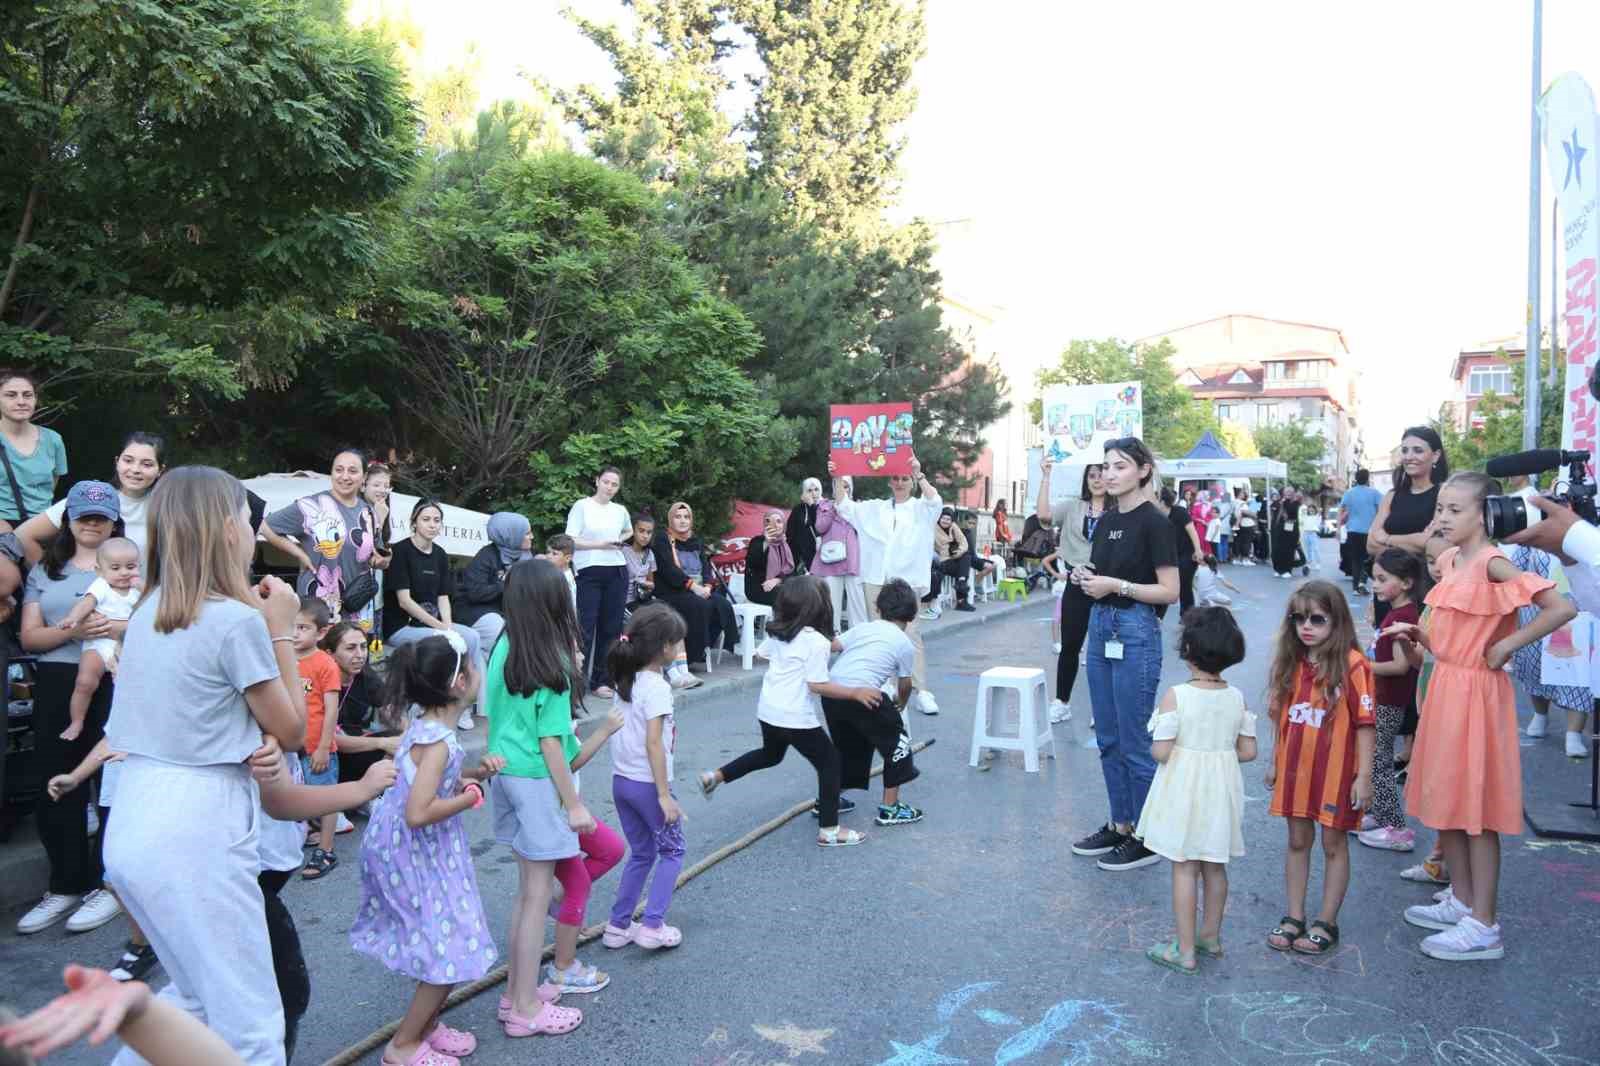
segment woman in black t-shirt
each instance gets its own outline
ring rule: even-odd
[[[1129,437],[1106,443],[1102,481],[1107,497],[1113,501],[1095,526],[1090,563],[1073,570],[1072,580],[1095,602],[1090,612],[1087,671],[1096,733],[1111,812],[1111,822],[1072,845],[1074,854],[1101,857],[1096,865],[1108,870],[1134,869],[1160,860],[1132,835],[1155,772],[1148,723],[1156,701],[1161,669],[1162,643],[1157,607],[1175,602],[1179,596],[1179,570],[1173,526],[1148,499],[1147,488],[1154,472],[1154,457],[1141,440]]]
[[[434,543],[442,528],[442,505],[436,500],[422,499],[415,505],[411,517],[411,536],[392,545],[393,553],[385,578],[383,621],[385,643],[393,649],[454,628],[466,642],[469,656],[480,670],[486,665],[476,629],[453,622],[450,599],[454,592],[454,581],[448,554]],[[468,707],[459,715],[458,728],[473,729],[472,709]]]
[[[1197,568],[1204,558],[1203,549],[1189,510],[1170,488],[1162,488],[1157,507],[1165,511],[1174,536],[1174,545],[1179,577],[1179,595],[1180,615],[1194,606],[1194,579]],[[1165,617],[1164,605],[1157,608],[1157,617]]]

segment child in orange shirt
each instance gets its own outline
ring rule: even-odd
[[[1575,617],[1576,611],[1549,580],[1518,570],[1490,540],[1483,521],[1483,500],[1501,490],[1498,482],[1481,473],[1456,473],[1439,491],[1434,527],[1452,546],[1438,560],[1444,579],[1427,597],[1430,624],[1397,626],[1387,632],[1421,642],[1437,659],[1421,712],[1405,794],[1406,806],[1426,825],[1437,830],[1453,883],[1437,905],[1407,907],[1404,920],[1417,927],[1440,930],[1421,941],[1422,953],[1447,962],[1502,958],[1504,948],[1496,913],[1501,833],[1521,833],[1523,821],[1520,748],[1513,690],[1503,668],[1517,649],[1540,640]],[[1518,627],[1517,609],[1531,604],[1540,610],[1526,626]]]
[[[1343,593],[1331,583],[1316,580],[1305,583],[1291,596],[1278,638],[1269,691],[1276,740],[1273,761],[1263,778],[1272,795],[1270,814],[1287,818],[1288,840],[1285,867],[1289,911],[1267,937],[1269,948],[1319,956],[1332,950],[1339,942],[1338,914],[1349,884],[1350,868],[1348,833],[1359,828],[1361,814],[1371,803],[1375,725],[1374,680],[1370,663],[1359,647],[1354,621]],[[1320,823],[1325,863],[1323,894],[1319,916],[1307,926],[1305,918],[1312,845]]]
[[[306,722],[304,760],[304,780],[307,785],[336,785],[339,780],[338,756],[335,747],[341,674],[333,657],[317,646],[330,627],[331,615],[326,603],[318,597],[302,597],[293,632],[293,643],[306,702]],[[338,813],[321,816],[317,846],[301,872],[302,877],[309,880],[322,878],[337,865],[334,842]]]

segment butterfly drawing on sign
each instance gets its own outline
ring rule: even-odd
[[[883,468],[887,463],[887,456],[880,451],[867,460],[868,467],[873,470],[878,470]]]

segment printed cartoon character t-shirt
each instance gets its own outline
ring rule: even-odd
[[[1123,512],[1113,507],[1107,510],[1097,524],[1091,549],[1091,561],[1097,575],[1144,585],[1156,584],[1158,569],[1177,566],[1174,541],[1170,525],[1153,504],[1146,502],[1130,511]],[[1116,608],[1131,608],[1137,601],[1118,595],[1110,595],[1097,602]]]
[[[343,590],[351,585],[359,575],[369,569],[374,546],[374,519],[368,503],[359,499],[354,506],[346,507],[330,493],[321,493],[302,498],[270,515],[266,524],[273,532],[296,541],[312,562],[314,569],[299,576],[296,589],[301,596],[313,595],[327,602],[336,617],[352,615],[342,609]],[[359,613],[360,619],[370,623],[373,608],[370,602]]]

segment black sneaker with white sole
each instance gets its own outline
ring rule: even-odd
[[[841,815],[854,811],[857,806],[856,802],[842,795],[839,800],[838,813]],[[811,812],[813,819],[820,819],[820,813],[814,805]]]
[[[1108,856],[1097,860],[1096,865],[1101,869],[1111,871],[1129,870],[1157,863],[1162,857],[1147,849],[1139,839],[1128,835]]]
[[[110,976],[118,982],[141,981],[159,962],[153,946],[147,944],[140,946],[129,941],[118,963],[110,972]]]
[[[1130,838],[1119,832],[1112,825],[1107,824],[1088,836],[1074,843],[1071,848],[1073,854],[1083,856],[1099,856],[1113,851]]]

